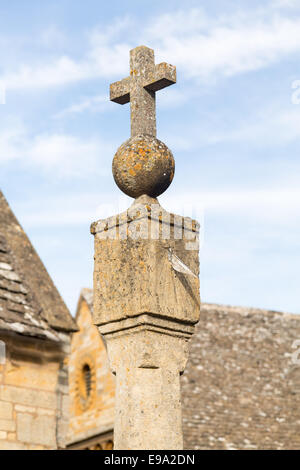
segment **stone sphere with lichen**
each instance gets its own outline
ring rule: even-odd
[[[147,135],[138,135],[129,139],[119,147],[114,157],[112,166],[113,174],[116,183],[123,192],[131,197],[136,198],[144,194],[152,197],[156,197],[163,193],[169,186],[173,180],[175,168],[175,162],[172,153],[165,144],[153,136]]]

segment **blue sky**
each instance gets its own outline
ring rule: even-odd
[[[129,74],[129,49],[143,44],[155,49],[156,62],[164,61],[176,65],[178,84],[157,93],[158,137],[172,149],[176,162],[176,173],[171,188],[159,199],[165,208],[180,214],[196,216],[202,224],[201,269],[201,296],[203,301],[259,307],[299,313],[300,219],[300,91],[300,16],[300,1],[286,0],[252,1],[119,1],[109,2],[69,0],[14,0],[0,4],[0,84],[6,88],[6,102],[0,106],[0,187],[35,246],[73,314],[81,287],[92,287],[93,239],[89,232],[90,223],[126,208],[132,202],[123,196],[112,180],[111,164],[115,151],[129,136],[129,105],[121,106],[108,101],[109,84]]]

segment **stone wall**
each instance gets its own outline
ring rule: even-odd
[[[8,336],[0,333],[0,339],[6,343],[6,358],[5,363],[0,365],[0,450],[34,450],[55,449],[63,446],[66,430],[62,428],[66,426],[68,410],[68,405],[61,405],[68,398],[66,376],[64,378],[65,384],[58,383],[58,377],[67,372],[63,365],[63,353],[60,345],[42,340],[32,339],[15,335]]]
[[[110,370],[104,343],[92,321],[90,306],[83,297],[80,298],[76,319],[80,331],[73,334],[69,364],[70,410],[70,421],[68,443],[79,448],[89,448],[89,438],[92,446],[98,445],[103,446],[101,438],[105,436],[105,443],[111,440],[114,415],[114,402],[115,380]]]
[[[292,347],[293,342],[300,338],[300,315],[292,315],[255,309],[202,304],[200,320],[190,346],[190,355],[187,367],[182,377],[183,417],[185,448],[190,449],[300,449],[300,365],[292,364],[291,355],[296,352]]]

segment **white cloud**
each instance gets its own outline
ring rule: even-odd
[[[22,89],[31,89],[48,88],[54,86],[60,86],[79,81],[101,77],[110,77],[120,73],[126,72],[126,68],[128,63],[128,52],[131,46],[124,42],[114,43],[112,39],[117,40],[119,34],[128,27],[128,19],[124,18],[123,20],[119,20],[105,28],[94,30],[90,33],[86,47],[86,52],[82,59],[75,59],[66,54],[59,57],[50,59],[28,64],[23,63],[16,71],[6,71],[0,78],[6,85],[7,90]],[[41,39],[45,36],[44,32]]]
[[[295,215],[300,213],[300,192],[299,188],[271,188],[252,191],[242,190],[204,191],[187,192],[175,195],[167,193],[161,197],[162,204],[164,208],[171,212],[200,219],[202,219],[208,213],[212,213],[225,214],[234,213],[237,217],[246,216],[246,218],[251,215],[257,220],[272,221],[286,221],[295,219]]]
[[[88,225],[92,222],[97,220],[106,218],[124,211],[132,204],[132,199],[122,194],[114,198],[111,193],[107,193],[92,191],[94,192],[86,192],[78,194],[73,194],[64,193],[63,204],[60,196],[52,195],[41,200],[26,200],[26,203],[22,202],[18,205],[17,212],[23,214],[22,220],[27,227],[62,227]],[[44,207],[48,207],[46,213]]]
[[[48,48],[55,48],[65,44],[65,43],[67,39],[65,34],[60,30],[58,28],[56,25],[51,25],[44,29],[43,31],[40,38],[40,44]]]
[[[26,134],[25,129],[18,123],[14,123],[16,124],[10,127],[4,128],[0,131],[0,164],[3,165],[3,164],[21,157],[21,149],[24,143],[25,135]]]
[[[186,20],[184,10],[181,14],[181,22],[177,29],[173,26],[168,30],[168,24],[172,23],[172,15],[166,15],[163,35],[157,40],[153,39],[161,55],[165,56],[183,70],[188,77],[210,79],[221,75],[230,76],[247,71],[255,70],[268,66],[285,57],[300,50],[300,18],[291,19],[272,14],[268,17],[258,9],[256,14],[236,14],[230,17],[219,17],[214,21],[210,20],[207,27],[203,27],[203,21],[191,28]],[[159,28],[163,28],[160,23]]]
[[[84,140],[80,138],[70,135],[63,135],[59,134],[49,135],[38,135],[33,141],[29,143],[26,153],[29,163],[40,168],[48,174],[55,173],[59,176],[83,176],[97,170],[97,174],[102,166],[100,161],[105,154],[109,154],[111,149],[110,145],[97,139],[88,139]]]
[[[0,132],[0,145],[1,149],[0,158],[0,163],[3,164],[13,160],[17,161],[24,166],[35,167],[50,176],[61,177],[81,177],[94,173],[103,174],[103,161],[109,161],[115,147],[112,143],[105,141],[98,137],[81,138],[72,135],[64,134],[42,134],[31,137],[25,128],[19,127],[4,129]]]
[[[229,76],[269,66],[290,55],[300,51],[300,18],[296,16],[290,18],[283,13],[279,14],[270,4],[264,8],[240,10],[230,15],[209,16],[200,9],[183,10],[166,14],[142,23],[136,19],[125,18],[114,22],[106,28],[100,27],[92,31],[88,39],[85,53],[81,59],[76,59],[66,54],[56,58],[30,64],[22,64],[16,71],[7,71],[1,78],[6,82],[8,89],[35,88],[42,88],[67,84],[73,82],[100,77],[110,78],[128,76],[128,50],[138,44],[145,43],[156,49],[158,60],[164,60],[175,64],[185,76],[193,79],[214,80],[220,76]],[[57,33],[49,31],[50,36]]]
[[[273,0],[272,4],[271,5],[275,8],[295,8],[300,7],[300,3],[299,0]]]
[[[291,104],[285,95],[280,99],[275,99],[270,103],[259,108],[249,109],[247,114],[243,113],[234,113],[228,117],[227,109],[220,109],[217,115],[207,109],[200,122],[192,121],[182,134],[169,132],[167,144],[175,151],[189,151],[195,152],[201,148],[213,145],[225,143],[250,143],[252,148],[272,148],[286,145],[290,143],[297,143],[300,137],[300,104]]]
[[[78,63],[67,56],[63,56],[46,64],[23,65],[15,72],[5,74],[1,79],[6,85],[7,90],[33,88],[48,88],[52,86],[56,86],[79,81],[91,77],[90,65],[87,63]]]
[[[223,142],[251,142],[251,145],[255,145],[261,147],[271,147],[275,145],[285,145],[300,138],[300,106],[284,106],[282,103],[281,106],[276,104],[271,107],[262,109],[256,112],[255,116],[249,116],[247,122],[240,125],[238,124],[231,129],[207,129],[207,133],[203,132],[203,143],[212,144]]]
[[[257,222],[281,224],[285,223],[288,228],[290,221],[296,221],[295,214],[299,214],[300,208],[300,189],[285,188],[280,190],[272,189],[264,189],[256,191],[237,190],[184,192],[174,195],[166,194],[159,198],[162,206],[169,211],[181,215],[195,218],[202,223],[206,215],[214,213],[220,215],[234,216],[240,220],[252,218]],[[90,223],[95,220],[102,219],[123,212],[132,204],[133,200],[119,193],[119,195],[94,191],[80,194],[64,194],[64,202],[62,208],[61,198],[53,195],[48,199],[29,201],[19,206],[18,211],[24,214],[24,220],[27,226],[76,226]],[[43,210],[47,205],[47,213]]]
[[[159,107],[164,108],[169,108],[177,107],[182,105],[191,99],[191,94],[188,89],[184,91],[179,89],[175,87],[169,87],[166,89],[164,89],[160,91],[159,100],[157,104]],[[193,98],[195,95],[195,90],[193,90]]]
[[[85,111],[102,112],[108,112],[111,108],[108,96],[102,95],[95,95],[97,96],[86,97],[59,112],[53,116],[56,120],[57,119],[63,118],[70,115],[79,114]]]

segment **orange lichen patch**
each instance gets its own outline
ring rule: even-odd
[[[152,197],[156,197],[164,192],[170,184],[174,175],[175,164],[173,156],[171,152],[165,144],[154,137],[150,135],[138,135],[128,140],[120,147],[115,155],[113,162],[113,174],[116,182],[120,189],[131,197],[138,197],[144,193]]]
[[[146,151],[142,148],[140,148],[138,149],[141,156],[145,156],[146,155]]]
[[[134,169],[138,171],[142,169],[142,164],[140,163],[136,163],[134,167]]]
[[[144,272],[146,272],[147,267],[146,266],[145,262],[144,261],[140,261],[140,265]]]

